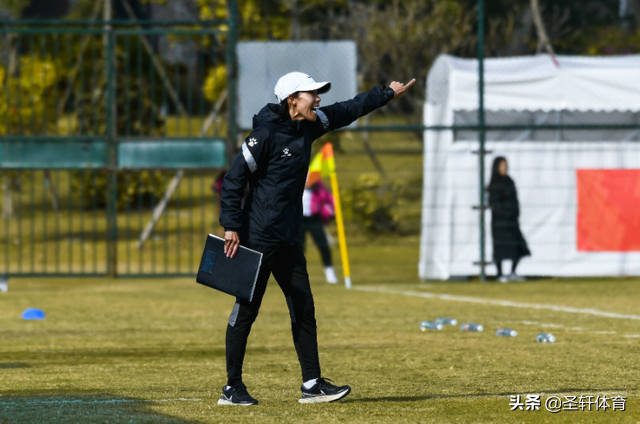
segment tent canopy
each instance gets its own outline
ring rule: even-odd
[[[485,95],[485,109],[490,110],[519,110],[636,111],[640,110],[640,55],[601,57],[556,56],[557,66],[549,54],[523,57],[486,59],[484,63]],[[440,106],[446,105],[449,110],[473,110],[478,108],[478,61],[474,59],[464,59],[442,54],[434,64],[429,74],[427,84],[427,103]]]
[[[508,158],[510,175],[517,185],[520,208],[520,226],[533,255],[523,260],[517,271],[523,275],[548,275],[563,276],[640,275],[640,244],[583,249],[585,245],[596,246],[592,235],[605,228],[605,238],[620,239],[619,234],[640,240],[640,227],[637,223],[637,206],[640,200],[640,163],[640,132],[637,128],[589,130],[573,129],[532,129],[525,126],[549,124],[640,124],[640,56],[608,57],[556,57],[558,66],[549,55],[485,60],[485,122],[490,125],[525,125],[517,130],[487,130],[485,148],[493,153],[484,157],[484,169],[489,170],[496,155]],[[487,185],[490,172],[485,172],[485,181],[479,181],[478,157],[470,153],[478,149],[478,132],[468,129],[447,131],[425,130],[424,135],[424,163],[422,224],[419,274],[424,279],[446,279],[453,276],[478,274],[479,268],[474,264],[480,257],[477,199]],[[425,125],[477,125],[478,91],[477,60],[462,59],[444,55],[437,59],[428,75],[424,120]],[[492,258],[491,211],[487,211],[485,226],[485,260]],[[623,187],[616,186],[618,171],[631,182]],[[603,193],[617,193],[624,190],[623,202]],[[586,224],[579,217],[596,217]]]

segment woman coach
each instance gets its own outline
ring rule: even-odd
[[[303,381],[301,403],[331,402],[345,397],[351,390],[349,386],[335,386],[321,376],[318,351],[314,303],[306,267],[306,262],[299,240],[299,235],[302,217],[302,197],[309,167],[312,142],[328,132],[340,128],[402,96],[415,80],[405,84],[393,81],[389,87],[377,87],[350,100],[320,108],[320,95],[331,89],[331,82],[315,82],[308,74],[293,72],[281,77],[274,88],[279,104],[268,104],[253,118],[253,131],[245,140],[222,184],[220,223],[225,229],[225,254],[233,259],[241,243],[264,254],[252,301],[237,299],[230,316],[226,334],[226,353],[228,380],[218,403],[222,405],[253,405],[259,402],[248,394],[242,379],[242,367],[251,326],[257,317],[271,272],[285,295],[290,314],[294,344],[302,370]],[[247,182],[251,190],[242,209],[241,202]]]

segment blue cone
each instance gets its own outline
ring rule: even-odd
[[[42,310],[34,308],[29,308],[24,311],[22,315],[22,319],[27,320],[42,320],[45,318],[45,314]]]

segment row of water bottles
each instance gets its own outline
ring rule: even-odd
[[[438,318],[434,321],[423,321],[419,324],[422,331],[431,330],[442,330],[445,325],[454,326],[458,324],[457,320],[452,318]],[[480,324],[474,323],[463,323],[459,326],[461,331],[476,332],[480,332],[484,331],[484,327]],[[496,336],[501,337],[517,337],[517,331],[507,328],[498,328],[495,333]],[[539,333],[536,337],[536,342],[547,343],[555,343],[555,337],[549,333]]]

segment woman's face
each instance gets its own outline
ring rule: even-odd
[[[508,169],[507,161],[506,160],[502,160],[504,161],[501,161],[498,168],[499,174],[503,176],[507,175]]]
[[[292,120],[308,120],[313,122],[318,118],[315,109],[318,109],[321,99],[316,91],[306,92],[299,92],[298,97],[289,97],[290,101],[290,115]]]

